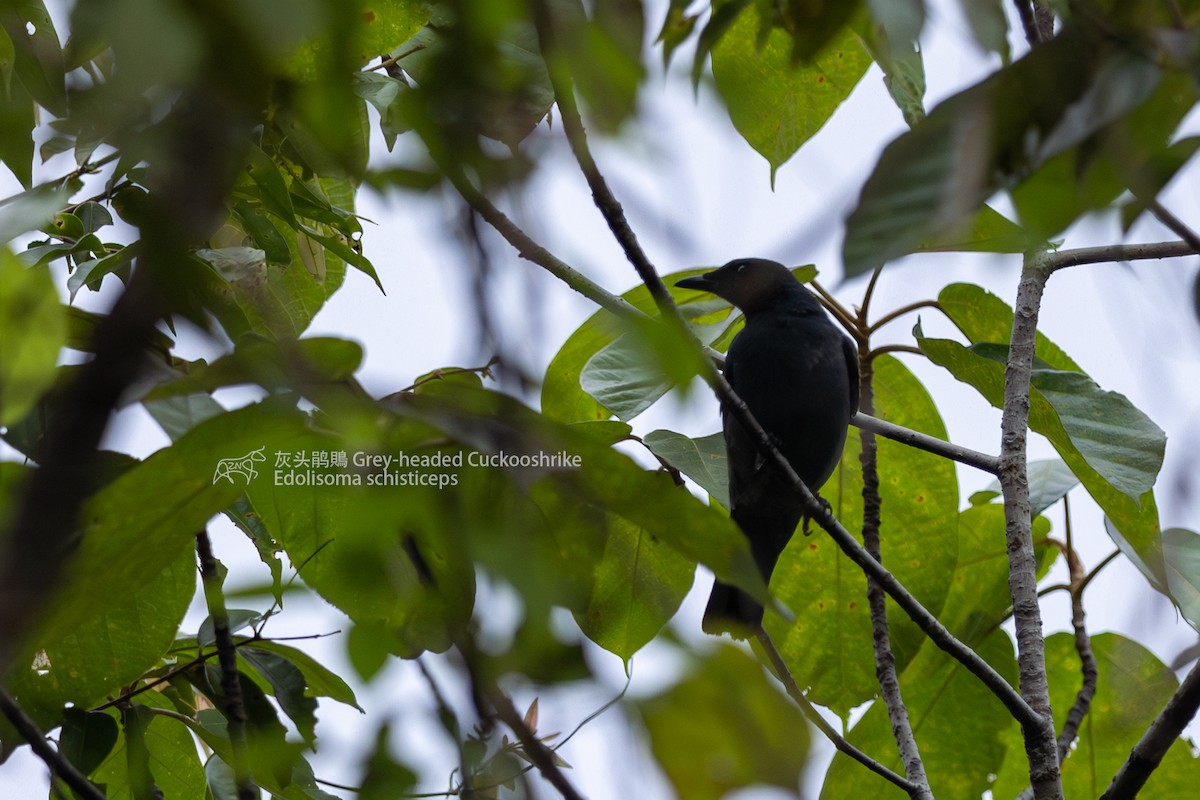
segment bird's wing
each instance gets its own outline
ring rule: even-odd
[[[842,335],[842,348],[846,366],[846,370],[849,382],[850,404],[850,410],[851,416],[859,410],[860,396],[859,375],[859,363],[856,349],[850,339]]]

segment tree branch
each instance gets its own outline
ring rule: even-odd
[[[1122,800],[1136,796],[1169,749],[1195,715],[1200,704],[1200,661],[1191,670],[1181,685],[1133,749],[1129,757],[1116,774],[1100,800]]]
[[[0,688],[0,711],[32,748],[34,752],[46,765],[53,776],[61,780],[83,800],[105,800],[105,794],[93,784],[61,753],[51,746],[33,719],[28,716],[6,689]]]
[[[235,645],[233,641],[218,568],[207,531],[203,530],[196,534],[196,546],[205,597],[209,615],[213,622],[214,636],[221,676],[221,691],[231,749],[232,769],[236,783],[238,800],[256,800],[259,794],[252,777],[247,754],[246,727],[246,716],[240,682]]]
[[[1026,261],[1018,288],[1008,361],[1006,365],[999,478],[1004,498],[1010,591],[1012,597],[1017,644],[1021,695],[1036,716],[1035,720],[1023,721],[1025,747],[1030,767],[1031,784],[1036,800],[1061,800],[1062,794],[1055,734],[1046,673],[1042,624],[1037,592],[1037,561],[1032,538],[1026,454],[1031,374],[1040,301],[1049,272],[1038,267],[1033,256]]]
[[[876,675],[907,779],[914,786],[909,795],[916,800],[934,800],[899,685],[894,656],[891,647],[885,593],[874,578],[867,574],[867,596],[871,622]],[[877,461],[877,443],[873,433],[862,430],[860,456],[863,479],[863,546],[876,561],[882,563],[880,535],[881,507]],[[859,365],[860,410],[870,413],[874,412],[873,369],[870,359]]]
[[[825,735],[838,751],[843,753],[908,793],[912,797],[921,797],[923,789],[878,762],[850,743],[835,730],[821,715],[801,691],[782,656],[766,631],[760,624],[754,634],[767,657],[773,673],[808,720]]]
[[[1083,602],[1083,592],[1088,578],[1078,554],[1074,547],[1069,500],[1069,496],[1063,495],[1066,538],[1066,557],[1071,581],[1072,619],[1076,649],[1081,661],[1082,682],[1058,738],[1058,756],[1060,764],[1067,757],[1071,745],[1078,736],[1079,727],[1088,712],[1097,687],[1098,671],[1090,637],[1086,628],[1086,617]]]
[[[1156,199],[1152,199],[1147,204],[1147,208],[1158,220],[1179,237],[1195,252],[1200,252],[1200,236],[1182,221],[1168,210]]]
[[[1089,264],[1185,257],[1200,253],[1200,248],[1192,246],[1185,241],[1124,245],[1111,245],[1071,249],[1043,254],[1038,257],[1038,265],[1050,272],[1069,267]]]
[[[850,419],[850,424],[861,429],[893,440],[976,468],[994,475],[999,471],[998,458],[976,451],[882,420],[859,411]]]

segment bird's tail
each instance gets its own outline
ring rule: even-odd
[[[703,632],[713,635],[731,634],[735,639],[748,639],[761,624],[764,608],[746,592],[738,588],[720,581],[715,581],[702,621]]]

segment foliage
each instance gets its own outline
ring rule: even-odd
[[[721,438],[632,427],[646,409],[707,373],[706,354],[724,352],[743,319],[727,302],[673,286],[698,268],[663,277],[687,327],[670,325],[648,285],[605,299],[567,272],[565,283],[629,313],[598,309],[569,336],[543,371],[538,407],[493,387],[489,367],[435,369],[408,389],[375,401],[355,381],[363,351],[351,341],[305,333],[353,268],[383,288],[355,201],[364,185],[421,195],[458,190],[495,226],[472,196],[519,189],[539,163],[536,130],[553,115],[558,74],[570,74],[591,124],[609,134],[638,124],[648,61],[694,47],[693,80],[710,73],[735,129],[775,172],[824,126],[875,64],[910,129],[885,148],[845,225],[844,266],[852,277],[914,252],[1050,253],[1050,240],[1093,211],[1119,209],[1129,227],[1197,149],[1178,129],[1199,98],[1195,3],[1068,4],[1057,35],[1021,53],[1010,52],[1010,24],[999,2],[961,2],[972,36],[1003,63],[982,81],[925,110],[921,1],[848,3],[670,0],[653,53],[642,47],[649,10],[636,0],[584,4],[576,0],[259,0],[78,0],[61,32],[40,0],[0,8],[0,160],[26,190],[4,202],[0,219],[0,438],[26,462],[0,462],[0,562],[6,575],[51,575],[16,599],[0,592],[2,684],[36,725],[58,733],[58,753],[110,797],[241,797],[248,780],[277,798],[332,798],[305,756],[321,742],[320,703],[360,707],[351,683],[370,680],[393,658],[421,662],[445,732],[459,752],[447,793],[495,798],[523,792],[526,771],[564,769],[554,734],[537,734],[537,706],[508,720],[502,687],[525,684],[546,693],[596,676],[580,645],[584,637],[628,664],[653,639],[678,641],[686,674],[622,707],[680,797],[703,798],[761,782],[795,790],[808,768],[809,726],[747,652],[663,633],[703,567],[774,606],[765,626],[806,696],[842,718],[871,702],[846,737],[884,765],[903,773],[880,692],[863,573],[823,532],[795,536],[767,588],[729,514]],[[1200,536],[1183,528],[1160,531],[1154,492],[1167,438],[1150,419],[1039,333],[1029,393],[1029,428],[1051,441],[1062,461],[1030,468],[1038,579],[1072,544],[1054,539],[1043,513],[1080,487],[1104,510],[1115,545],[1200,628]],[[1013,685],[1017,683],[1003,509],[998,488],[961,503],[956,466],[943,456],[882,439],[877,452],[885,563],[909,592]],[[1030,782],[1021,728],[1003,704],[889,599],[892,658],[934,792],[944,797],[1015,796]],[[1068,796],[1098,796],[1178,682],[1141,644],[1111,632],[1092,639],[1100,674],[1086,729],[1061,770]],[[1013,307],[978,287],[949,281],[933,306],[959,329],[963,341],[929,338],[917,323],[912,349],[1001,407],[1012,361]],[[246,534],[273,575],[262,605],[180,629],[197,585],[192,546],[213,516],[224,514]],[[869,320],[835,304],[871,365],[875,417],[945,440],[944,408],[902,361],[872,347]],[[291,592],[323,598],[352,620],[344,648],[357,676],[340,675],[270,633]],[[389,724],[377,732],[361,778],[361,797],[397,797],[428,781]],[[145,407],[172,442],[143,461],[97,449],[105,419],[118,399]],[[845,527],[864,529],[864,435],[853,430],[840,466],[821,492]],[[1049,692],[1060,725],[1076,697],[1081,667],[1072,636],[1047,640]],[[824,776],[824,797],[903,796],[901,790],[840,754]],[[66,477],[57,503],[79,511],[29,552],[27,516],[49,508],[33,487],[44,476]],[[1184,797],[1200,773],[1200,762],[1178,741],[1151,779],[1157,797]],[[104,413],[77,471],[54,466],[62,434],[94,403]],[[477,704],[474,723],[461,722],[424,666],[436,654]],[[241,735],[217,653],[228,621],[245,724]],[[509,593],[519,601],[505,636],[485,636],[486,598]],[[183,358],[184,319],[227,350],[209,363]],[[78,167],[60,179],[33,185],[33,162],[70,154]],[[227,409],[212,393],[249,383],[262,399]],[[100,287],[125,294],[104,314],[74,305]],[[107,401],[84,360],[120,365]],[[28,743],[9,722],[0,721],[0,755]],[[986,204],[1004,194],[1017,214],[1011,221]],[[563,608],[574,618],[577,636],[563,635]],[[389,154],[371,151],[374,123]]]

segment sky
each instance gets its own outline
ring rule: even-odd
[[[709,85],[694,93],[687,78],[689,54],[680,52],[669,73],[650,76],[642,97],[641,116],[615,139],[593,141],[596,157],[660,273],[754,255],[819,267],[822,282],[846,304],[860,300],[866,281],[840,281],[841,225],[882,147],[905,127],[873,67],[824,129],[779,171],[772,190],[769,165],[740,139]],[[1200,340],[1190,298],[1197,259],[1071,268],[1050,279],[1040,326],[1104,388],[1124,394],[1168,433],[1167,459],[1157,487],[1163,526],[1196,527],[1199,398]],[[309,334],[349,337],[365,346],[362,382],[375,395],[389,394],[437,366],[482,364],[489,359],[472,324],[470,251],[461,238],[461,204],[451,196],[379,195],[364,189],[359,210],[369,220],[363,242],[388,294],[356,271],[315,320]],[[595,209],[555,125],[536,132],[545,155],[522,195],[501,198],[506,209],[537,241],[611,291],[624,292],[638,281]],[[412,665],[396,662],[359,695],[370,716],[323,701],[320,709],[323,750],[312,759],[319,776],[348,784],[356,782],[362,745],[385,719],[399,720],[399,750],[449,770],[456,753],[436,729],[422,679]],[[496,236],[485,234],[492,263],[494,308],[505,354],[536,377],[571,331],[594,311],[593,305],[518,256]],[[1089,629],[1129,633],[1167,662],[1198,637],[1128,564],[1120,559],[1098,577],[1088,594]],[[613,711],[591,723],[562,751],[591,798],[670,797],[664,782]],[[1012,304],[1020,263],[1015,256],[943,254],[906,257],[885,268],[872,306],[880,312],[930,297],[952,281],[978,282]],[[955,2],[933,2],[923,44],[928,82],[927,108],[986,74],[998,63],[976,47]],[[977,393],[916,356],[900,356],[927,386],[943,412],[951,441],[986,452],[999,451],[999,415]],[[542,728],[566,731],[620,690],[626,678],[619,658],[589,647],[600,686],[541,696]],[[719,429],[716,401],[702,390],[667,399],[634,422],[638,434],[665,427],[698,436]],[[345,629],[344,617],[321,601],[295,599],[269,629],[277,637]],[[651,694],[674,680],[683,662],[670,646],[656,641],[633,659],[631,694]],[[105,444],[142,457],[168,442],[139,408],[118,414]],[[253,551],[232,527],[213,525],[216,554],[233,569],[233,588],[261,582],[266,575]],[[1094,564],[1113,549],[1094,505],[1078,490],[1071,500],[1078,545],[1086,564]],[[0,768],[0,786],[12,797],[45,797],[44,767],[24,749]],[[699,620],[711,577],[700,569],[692,592],[670,625],[681,637],[699,642]],[[1065,235],[1067,248],[1119,240],[1114,219],[1096,218],[1079,223]],[[1170,187],[1163,204],[1200,227],[1200,183],[1183,180]],[[341,675],[352,674],[335,636],[305,646]],[[1048,598],[1042,610],[1047,633],[1069,629],[1070,609],[1062,594]],[[212,358],[223,347],[192,332],[180,338],[182,356]],[[990,476],[959,467],[963,498],[991,482]],[[440,659],[430,660],[457,708],[469,708]],[[1141,222],[1130,241],[1174,239],[1154,222]],[[914,315],[885,329],[892,342],[911,344]],[[949,324],[927,312],[920,317],[928,335],[955,337]],[[69,154],[36,169],[40,181],[71,170]],[[1053,449],[1035,434],[1030,443],[1030,458],[1051,458]],[[113,287],[80,300],[87,307],[104,307],[113,297]],[[251,395],[234,389],[217,396],[230,407]],[[648,2],[650,27],[657,27],[665,2]],[[202,599],[189,614],[185,630],[204,617]],[[7,173],[0,178],[0,195],[19,190]],[[779,793],[755,789],[738,796],[770,799]],[[534,696],[521,687],[514,700],[522,709]],[[1055,533],[1062,530],[1061,510],[1049,511]],[[817,759],[829,759],[830,749],[819,745]]]

